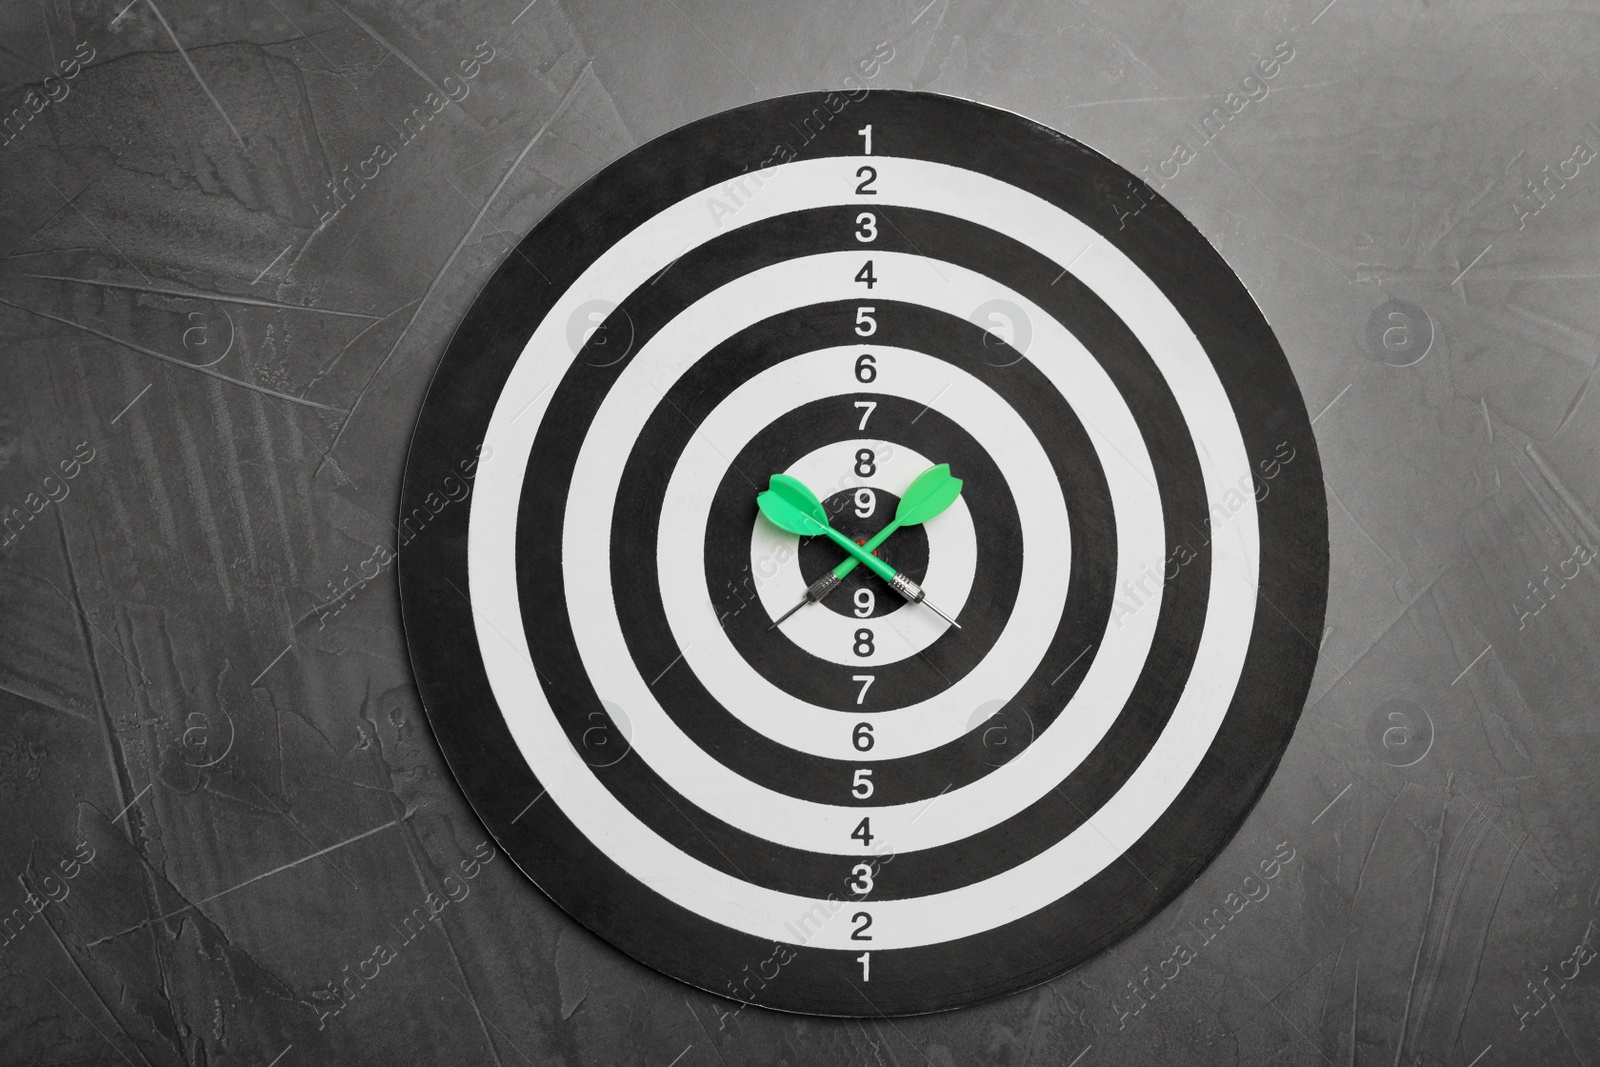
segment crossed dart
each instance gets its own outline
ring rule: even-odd
[[[805,536],[827,536],[851,555],[808,588],[804,598],[769,627],[771,631],[801,608],[826,596],[860,564],[864,564],[908,602],[924,604],[959,630],[960,624],[925,598],[925,593],[918,584],[871,553],[901,527],[921,524],[943,512],[959,497],[963,482],[951,474],[948,464],[938,464],[917,477],[902,497],[893,520],[862,546],[832,528],[820,499],[798,479],[784,473],[771,476],[768,490],[757,495],[758,508],[772,523],[787,532]]]

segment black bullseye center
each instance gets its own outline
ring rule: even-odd
[[[901,498],[872,486],[841,490],[822,501],[832,528],[862,545],[892,521]],[[821,603],[830,610],[848,618],[873,618],[888,614],[905,602],[888,584],[863,565],[857,567]],[[929,562],[929,542],[921,525],[900,528],[874,552],[876,556],[919,584],[925,579]],[[801,538],[799,553],[801,573],[808,586],[845,559],[847,553],[828,537]],[[858,594],[858,590],[868,590],[870,597]]]

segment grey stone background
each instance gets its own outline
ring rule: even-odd
[[[0,1062],[7,1064],[998,1064],[1527,1064],[1600,1062],[1600,967],[1590,959],[1600,898],[1596,631],[1600,416],[1586,396],[1599,354],[1600,9],[1550,0],[875,0],[766,4],[698,0],[269,0],[237,5],[174,0],[7,0],[0,8],[0,112],[14,116],[0,158],[0,642],[0,988]],[[1156,179],[1248,283],[1290,355],[1322,446],[1332,527],[1333,583],[1319,675],[1286,762],[1240,835],[1189,891],[1133,937],[1071,975],[994,1003],[928,1018],[852,1022],[747,1011],[648,971],[574,926],[501,856],[353,996],[332,992],[486,837],[441,761],[410,681],[390,569],[325,610],[393,533],[403,453],[424,386],[452,328],[498,260],[564,193],[623,152],[688,120],[769,95],[837,85],[886,44],[870,86],[927,88],[1021,111]],[[418,136],[401,144],[399,121],[475,54],[493,52]],[[394,156],[342,207],[325,184],[341,166],[361,167],[382,141]],[[1243,880],[1274,854],[1293,857],[1240,909]],[[1267,81],[1244,81],[1273,50],[1292,53]]]

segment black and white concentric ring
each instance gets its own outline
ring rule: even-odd
[[[775,408],[752,402],[767,388],[761,375],[749,381],[702,424],[712,444],[702,446],[716,474],[697,469],[688,453],[673,472],[663,511],[702,519],[662,524],[658,552],[662,597],[677,645],[718,702],[758,732],[799,751],[843,759],[892,758],[934,748],[966,732],[972,709],[989,700],[1008,699],[1024,681],[1017,668],[1038,663],[1057,627],[1066,598],[1071,556],[1066,510],[1048,458],[1015,412],[971,376],[946,364],[899,350],[879,349],[880,393],[926,403],[932,395],[916,396],[918,384],[946,374],[947,393],[928,406],[972,431],[991,456],[1004,457],[1006,478],[1028,489],[1016,499],[1023,530],[1061,532],[1061,552],[1032,551],[1024,557],[1019,595],[1001,636],[977,668],[927,701],[876,713],[877,744],[869,755],[855,752],[835,710],[794,698],[755,672],[724,635],[703,593],[706,575],[683,565],[703,559],[704,518],[723,475],[718,455],[736,455]],[[792,405],[845,394],[831,390],[855,349],[833,349],[791,361],[797,374],[783,387]],[[883,663],[906,657],[944,634],[946,625],[924,608],[885,633]],[[1146,494],[1136,514],[1144,527],[1145,559],[1160,564],[1160,503]],[[790,623],[815,621],[818,636],[840,636],[834,615],[801,613]],[[786,609],[775,607],[799,585],[797,565],[787,588],[760,591],[774,618]],[[1154,628],[1154,611],[1141,632],[1126,631],[1130,657],[1140,657]],[[936,598],[946,592],[931,571],[926,588]],[[952,603],[964,604],[965,590],[957,589]],[[763,539],[775,546],[783,542],[774,536]]]
[[[482,450],[469,514],[440,516],[437,541],[420,546],[401,571],[408,637],[429,717],[468,796],[504,846],[565,909],[638,958],[709,989],[782,942],[798,951],[760,1002],[835,1015],[936,1010],[1041,981],[1126,934],[1180,890],[1231,835],[1275,766],[1309,684],[1326,585],[1326,525],[1314,439],[1284,358],[1246,293],[1197,233],[1150,193],[1141,230],[1095,216],[1103,190],[1124,177],[1107,161],[1026,120],[923,94],[880,93],[860,103],[795,161],[765,168],[732,211],[707,209],[748,161],[742,149],[781,127],[787,108],[821,109],[821,95],[748,106],[653,142],[607,171],[556,211],[505,264],[457,336],[423,412],[407,473],[406,504],[418,502],[445,469]],[[615,472],[590,482],[589,438],[606,405],[638,405],[642,427],[662,403],[662,383],[632,372],[741,275],[783,276],[787,263],[765,253],[681,303],[670,320],[640,323],[641,349],[617,362],[608,381],[574,366],[564,340],[573,312],[593,301],[644,308],[644,288],[726,239],[811,226],[841,203],[905,219],[908,235],[936,216],[969,244],[991,232],[1059,271],[1056,281],[1121,320],[1145,362],[1113,372],[1115,403],[1125,411],[1157,392],[1171,401],[1200,504],[1229,503],[1205,530],[1201,565],[1181,577],[1205,588],[1194,634],[1165,653],[1149,617],[1168,616],[1170,598],[1144,584],[1169,569],[1175,531],[1159,454],[1141,422],[1133,456],[1099,457],[1116,507],[1119,581],[1129,487],[1114,471],[1138,470],[1157,505],[1156,536],[1139,550],[1136,608],[1121,599],[1104,634],[1146,625],[1146,654],[1099,736],[1142,730],[1135,756],[1072,740],[1078,717],[1058,716],[1019,758],[960,787],[961,805],[879,805],[801,800],[731,772],[649,702],[628,709],[636,750],[603,771],[580,758],[562,717],[613,681],[643,674],[627,642],[601,656],[604,624],[573,609],[579,581],[625,612],[606,552],[583,554],[574,515],[615,515]],[[865,994],[851,912],[826,885],[831,870],[841,890],[856,852],[830,839],[872,810],[881,890],[851,904],[871,911],[873,972]],[[651,814],[645,788],[688,806],[687,820],[742,841],[740,860],[768,841],[779,865],[746,875]],[[1037,327],[1064,318],[1056,298],[1000,283],[1007,270],[934,254],[939,272],[972,274],[989,297],[1007,289]],[[971,306],[940,309],[936,285],[894,291],[885,277],[869,301],[963,318]],[[686,543],[655,559],[662,602],[686,553],[703,607],[707,561]],[[1257,501],[1251,466],[1280,443],[1297,463]],[[1102,646],[1088,660],[1073,700],[1123,673]],[[1066,396],[1058,352],[1033,345],[1026,364]],[[876,140],[874,197],[859,198],[859,130]],[[908,278],[925,260],[911,247],[872,251]],[[970,870],[934,870],[927,861],[983,843]],[[1071,400],[1094,446],[1111,439],[1098,410]],[[1059,795],[1086,800],[1085,819],[1039,815]],[[703,616],[670,624],[679,646],[709,633]],[[833,254],[794,240],[788,262],[817,264]],[[1148,706],[1132,695],[1165,676],[1175,693]],[[1007,861],[1001,837],[1027,824],[1031,837]],[[1031,805],[1025,792],[1050,777],[1029,766],[1048,763],[1058,773]],[[541,660],[544,630],[573,657]],[[520,521],[549,508],[556,537],[532,538],[549,523]],[[575,423],[568,403],[586,393],[597,402]],[[740,721],[764,743],[807,754]],[[811,350],[851,342],[818,334]],[[821,286],[820,300],[861,299]],[[1063,756],[1079,768],[1063,781]]]
[[[999,902],[1009,919],[1054,900],[1115,857],[1153,823],[1185,780],[1226,711],[1253,623],[1257,544],[1254,517],[1246,514],[1213,542],[1212,590],[1196,668],[1167,728],[1142,765],[1094,821],[1036,858],[975,886],[914,901],[885,902],[879,906],[932,917],[943,899],[948,923],[888,920],[879,948],[966,936],[1003,920],[986,907],[977,919],[969,906],[973,897]],[[713,899],[738,903],[727,912],[747,918],[746,932],[777,939],[796,902],[712,870],[665,845],[607,791],[567,742],[553,716],[534,714],[512,720],[513,735],[553,800],[583,828],[608,840],[610,855],[665,895],[694,911]],[[766,840],[823,854],[860,854],[848,835],[863,816],[861,807],[798,802],[730,774],[691,744],[645,701],[632,713],[634,749],[699,809]],[[942,210],[953,190],[968,217],[1066,263],[1111,306],[1130,305],[1149,281],[1077,220],[994,179],[917,160],[879,160],[880,174],[894,174],[903,188],[935,188],[933,204],[905,204]],[[472,505],[471,553],[485,562],[472,568],[472,600],[485,623],[507,633],[521,630],[522,610],[499,575],[515,570],[515,504],[521,497],[520,474],[531,450],[550,362],[547,358],[519,363],[502,394],[485,440],[510,462],[483,468]],[[1200,455],[1208,499],[1251,477],[1239,430],[1203,351],[1166,300],[1156,293],[1125,319],[1169,380]],[[875,832],[898,854],[960,839],[1015,814],[1059,783],[1058,765],[1075,765],[1090,748],[1079,731],[1047,731],[1024,756],[965,788],[973,793],[939,819],[919,819],[920,804],[873,811]],[[621,301],[682,253],[683,241],[696,233],[711,240],[717,229],[691,197],[608,250],[548,316],[527,345],[530,352],[558,351],[567,319],[583,297]],[[817,207],[854,172],[853,160],[828,158],[773,169],[762,199],[750,201],[750,223],[765,213]],[[486,667],[504,708],[537,696],[541,689],[531,664],[489,632],[480,637]],[[643,421],[673,376],[689,366],[696,349],[675,348],[637,390],[608,393],[595,422],[607,427],[611,410]],[[925,303],[947,287],[904,282],[934,272],[924,260],[901,256],[900,269],[887,274],[875,298]],[[741,313],[734,300],[712,313],[704,300],[667,327],[707,341],[731,331],[728,315]],[[1113,390],[1101,429],[1153,486],[1137,428],[1114,417],[1124,406]],[[585,659],[609,636],[602,610],[617,607],[569,602],[568,609]],[[1138,677],[1107,671],[1104,692],[1087,678],[1077,691],[1114,717]],[[961,271],[962,310],[977,306],[995,288],[992,282]],[[563,558],[579,558],[603,524],[569,527]],[[768,268],[791,286],[817,286],[819,275],[784,262]],[[1165,546],[1157,539],[1125,556],[1160,572]],[[1073,391],[1066,366],[1034,359],[1063,395]],[[589,675],[613,669],[626,653],[619,637],[611,655],[589,661]],[[1155,611],[1134,613],[1125,631],[1153,633]],[[1085,352],[1071,370],[1105,381],[1099,365]],[[849,285],[857,255],[832,267]],[[1118,538],[1150,533],[1118,521]],[[642,353],[622,370],[623,380],[641,366]],[[1062,339],[1060,352],[1083,351],[1075,340]],[[848,931],[838,929],[839,948],[848,947]]]
[[[867,805],[849,802],[850,775],[840,775],[835,803],[801,802],[732,772],[689,740],[661,709],[650,689],[656,673],[615,669],[630,658],[617,616],[628,609],[593,584],[606,573],[610,546],[592,532],[611,528],[615,496],[581,492],[584,486],[617,484],[626,457],[608,443],[633,439],[681,370],[722,337],[758,322],[768,311],[758,294],[781,293],[801,306],[848,295],[851,262],[835,254],[788,261],[751,273],[707,296],[673,320],[634,355],[601,405],[578,457],[566,516],[563,558],[569,581],[568,615],[590,678],[605,679],[599,696],[629,710],[633,751],[696,809],[772,842],[823,854],[852,855],[860,848],[848,835],[865,815],[899,853],[958,840],[1014,816],[1053,788],[1096,746],[1126,702],[1143,669],[1159,612],[1139,612],[1104,633],[1102,647],[1073,699],[1072,729],[1046,730],[1026,756],[948,795],[950,816],[921,820],[921,804]],[[854,750],[836,711],[805,704],[760,681],[728,643],[703,595],[703,578],[681,564],[699,559],[700,524],[663,522],[659,536],[663,597],[681,655],[724,707],[767,737],[814,754],[849,760]],[[1091,436],[1109,477],[1116,516],[1118,585],[1162,568],[1165,552],[1162,516],[1152,467],[1136,424],[1103,369],[1072,335],[1038,310],[1033,362],[1077,410],[1096,413]],[[990,700],[1008,700],[1048,647],[1065,599],[1068,558],[1041,549],[1026,556],[1024,587],[1001,640],[978,668],[932,701],[883,713],[875,725],[891,755],[907,755],[948,742],[971,728],[971,710]],[[1048,463],[1016,415],[977,383],[940,368],[962,384],[932,405],[979,433],[991,426],[1019,446],[1034,443],[1033,467],[1020,471],[1036,484],[1024,502],[1023,528],[1042,532],[1065,528],[1064,508]],[[950,313],[975,306],[994,293],[1020,302],[1026,299],[952,264],[935,265],[914,256],[881,255],[881,300],[900,301],[924,292],[923,304]],[[772,410],[748,396],[749,384],[713,413],[695,437],[711,460],[734,453]],[[789,384],[793,402],[829,396],[848,364],[842,353],[826,352],[789,362],[807,368]],[[720,477],[697,477],[681,464],[665,502],[698,489],[703,497],[678,511],[702,515]],[[885,351],[878,384],[926,379],[926,363]],[[1254,588],[1239,582],[1219,591],[1249,613]],[[756,684],[741,691],[733,683],[742,679]]]
[[[620,512],[612,527],[613,586],[636,591],[619,617],[638,669],[678,730],[736,774],[789,795],[834,804],[862,759],[829,760],[798,753],[751,729],[714,699],[694,671],[678,665],[682,651],[668,626],[663,600],[649,594],[662,583],[654,563],[660,530],[647,521],[623,521]],[[1112,508],[1087,434],[1038,372],[1021,365],[996,378],[1011,404],[1047,426],[1048,475],[1070,500],[1068,520],[1094,551],[1072,552],[1067,621],[1053,632],[1047,667],[1018,673],[1021,696],[1042,729],[1069,699],[1093,658],[1082,653],[1105,630],[1111,614]],[[896,427],[894,448],[937,450],[966,474],[986,541],[978,584],[985,602],[969,605],[960,635],[948,635],[911,662],[876,668],[872,692],[891,687],[873,715],[905,705],[898,695],[930,680],[935,695],[983,661],[1012,615],[1022,542],[1007,478],[960,424],[925,404],[877,393],[883,425]],[[831,396],[794,407],[770,423],[733,459],[714,495],[712,516],[704,524],[708,586],[715,562],[738,558],[763,522],[753,512],[749,471],[783,470],[801,457],[807,442],[848,439],[857,428],[857,414]],[[798,317],[782,314],[697,362],[695,378],[670,390],[639,438],[617,496],[625,500],[666,496],[666,479],[685,480],[670,457],[689,446],[690,431],[728,398],[704,385],[734,363],[777,366],[791,359],[766,347],[770,333],[794,333]],[[997,765],[981,736],[969,735],[918,756],[873,760],[879,804],[920,802],[964,785]],[[778,686],[791,668],[818,702],[837,688],[841,699],[830,706],[853,712],[863,691],[851,671],[818,672],[811,657],[766,631],[766,614],[757,609],[721,619],[721,631],[760,676]],[[978,348],[982,331],[968,323],[910,307],[885,307],[884,329],[897,339],[937,352],[951,334],[960,339],[944,363],[903,355],[908,367],[932,366],[958,411],[960,399],[948,370],[967,380],[958,365]],[[982,734],[982,718],[1003,702],[989,699],[960,708],[954,729]],[[809,320],[829,316],[831,305],[812,305],[799,317]],[[862,715],[855,713],[835,724],[847,736]],[[1052,526],[1034,531],[1045,542],[1055,541]]]

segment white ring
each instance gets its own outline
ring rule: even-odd
[[[716,237],[723,226],[706,212],[704,189],[662,211],[598,256],[537,327],[498,399],[483,449],[504,461],[479,466],[468,537],[470,590],[484,667],[501,712],[525,760],[573,826],[651,890],[695,914],[759,938],[853,951],[847,923],[828,921],[810,937],[800,937],[794,923],[819,908],[836,919],[836,902],[763,889],[692,859],[646,826],[597,780],[555,721],[524,647],[498,633],[523,633],[514,574],[517,513],[529,450],[555,385],[574,359],[562,341],[566,320],[584,301],[602,295],[620,301],[684,251]],[[1208,751],[1237,687],[1253,625],[1253,604],[1224,603],[1218,594],[1240,582],[1255,590],[1260,539],[1254,498],[1247,494],[1235,520],[1214,533],[1209,606],[1194,665],[1166,729],[1118,793],[1081,827],[1047,850],[991,878],[922,898],[874,903],[875,948],[888,950],[959,940],[1023,917],[1070,893],[1122,855],[1168,809]],[[1196,447],[1208,500],[1217,500],[1250,475],[1249,458],[1224,389],[1206,354],[1180,313],[1126,255],[1080,221],[1035,195],[977,172],[923,160],[875,157],[882,181],[876,203],[942,211],[1004,234],[1075,270],[1143,344],[1171,389]],[[732,229],[792,211],[833,206],[854,179],[855,157],[825,157],[764,168],[765,186],[726,223]]]

